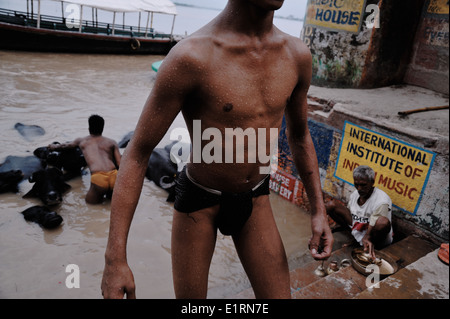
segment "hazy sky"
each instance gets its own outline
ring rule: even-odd
[[[277,13],[277,15],[282,16],[287,16],[292,15],[298,18],[304,18],[307,0],[286,0],[283,6]],[[177,3],[190,4],[198,6],[222,9],[224,8],[228,0],[173,0],[173,2]]]

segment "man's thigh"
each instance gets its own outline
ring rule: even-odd
[[[91,183],[90,188],[86,195],[85,199],[88,204],[99,204],[103,202],[105,194],[109,191],[106,189]]]
[[[285,250],[278,229],[276,225],[268,196],[260,196],[254,200],[254,206],[252,215],[242,230],[239,235],[233,237],[239,257],[249,278],[255,293],[256,298],[267,299],[273,299],[277,298],[290,299],[290,285],[289,270]]]
[[[175,211],[174,213],[172,229],[172,258],[173,278],[176,297],[181,299],[194,298],[203,299],[207,297],[208,279],[209,270],[215,247],[217,232],[214,222],[214,217],[217,211],[217,208],[211,208],[189,214],[182,213]]]

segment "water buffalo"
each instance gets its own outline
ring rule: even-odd
[[[179,174],[178,163],[180,160],[179,154],[175,154],[172,152],[173,146],[177,143],[173,142],[175,143],[170,144],[163,148],[155,148],[152,153],[149,159],[148,166],[146,172],[146,177],[150,180],[154,182],[157,186],[165,190],[169,193],[167,200],[169,202],[174,202],[175,198],[175,190],[176,180]]]
[[[19,192],[18,185],[23,179],[23,175],[22,171],[18,170],[12,170],[10,171],[4,172],[0,172],[0,194],[2,193],[6,193],[10,192],[15,193]]]
[[[34,206],[29,208],[22,212],[20,212],[24,215],[25,220],[37,223],[42,227],[48,229],[52,229],[57,227],[63,222],[63,218],[55,212],[52,211],[48,208],[44,206]]]
[[[175,198],[175,190],[176,180],[180,171],[180,166],[188,160],[190,145],[185,143],[177,142],[173,142],[167,145],[163,148],[155,148],[150,156],[146,173],[146,177],[153,182],[159,187],[165,190],[169,193],[167,200],[169,202],[174,202]],[[118,143],[120,148],[125,148],[128,144],[132,137],[134,132],[132,131],[125,135],[122,140]]]
[[[50,206],[60,204],[62,201],[62,196],[71,186],[65,183],[64,181],[62,172],[58,168],[53,167],[45,169],[33,173],[31,177],[29,178],[29,182],[34,184],[32,188],[28,193],[23,196],[25,198],[38,198],[46,205]]]
[[[134,131],[132,131],[128,133],[122,138],[122,140],[118,142],[119,148],[126,148],[126,147],[134,134]]]
[[[75,148],[62,149],[57,151],[51,151],[46,147],[40,147],[35,150],[33,154],[40,159],[46,163],[47,165],[55,167],[61,170],[64,174],[64,178],[66,181],[81,175],[81,172],[87,165],[81,149],[77,147]],[[57,141],[53,144],[59,144]]]
[[[25,125],[21,123],[16,123],[14,127],[26,140],[31,141],[34,137],[41,136],[45,134],[45,130],[41,127],[36,125]]]
[[[27,179],[35,172],[44,168],[45,167],[40,159],[34,156],[28,156],[24,157],[16,156],[8,156],[5,160],[5,162],[0,165],[0,172],[7,172],[16,170],[20,170],[23,174],[23,179]]]

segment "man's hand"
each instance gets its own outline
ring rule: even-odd
[[[313,216],[311,221],[312,231],[312,236],[309,242],[309,248],[314,259],[319,260],[326,260],[331,256],[334,239],[330,228],[328,222],[327,218],[320,215],[321,216]]]
[[[364,251],[370,255],[372,259],[373,260],[377,259],[376,258],[374,246],[370,238],[369,231],[368,231],[364,237],[363,236],[362,242],[364,249]]]
[[[110,264],[106,263],[105,267],[101,286],[102,294],[105,299],[123,299],[124,295],[126,294],[127,299],[136,299],[135,292],[135,285],[134,278],[132,272],[126,262],[117,265],[112,263]]]

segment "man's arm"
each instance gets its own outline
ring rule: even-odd
[[[83,138],[78,138],[74,140],[74,141],[61,144],[57,144],[55,143],[48,145],[48,149],[51,151],[56,151],[66,149],[70,149],[78,147],[82,139]]]
[[[134,134],[123,155],[112,199],[111,206],[110,228],[108,242],[105,254],[105,268],[102,283],[102,293],[105,298],[122,298],[126,293],[128,298],[135,298],[135,288],[133,276],[127,262],[126,249],[128,235],[132,220],[141,192],[148,161],[151,153],[167,131],[173,121],[182,108],[185,98],[195,84],[194,73],[192,66],[192,61],[185,53],[193,49],[179,43],[165,59],[160,69],[153,89],[145,105]]]
[[[113,155],[114,163],[115,163],[117,168],[119,168],[121,163],[121,155],[118,144],[114,141],[113,140],[114,146],[113,151]]]
[[[386,220],[390,220],[390,211],[389,204],[382,204],[373,212],[371,216],[369,221],[369,225],[365,235],[362,240],[363,246],[366,252],[370,254],[374,260],[376,257],[375,252],[375,248],[372,240],[373,234],[374,229],[379,218],[382,217],[386,218]]]
[[[307,120],[308,105],[307,102],[307,93],[309,89],[312,73],[312,62],[311,55],[308,48],[302,43],[298,47],[299,75],[299,81],[285,112],[286,118],[288,139],[293,158],[307,193],[311,206],[312,237],[310,241],[310,248],[313,258],[321,260],[326,259],[331,255],[333,242],[334,240],[328,222],[321,186],[317,157],[313,142],[309,130]]]

